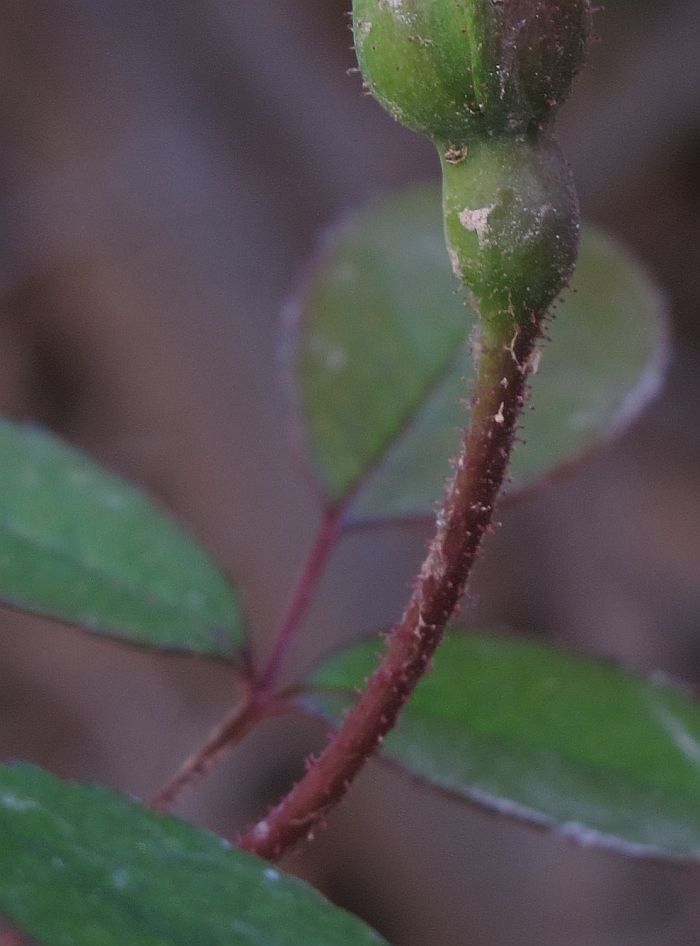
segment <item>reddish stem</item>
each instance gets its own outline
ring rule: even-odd
[[[282,711],[280,702],[263,701],[249,688],[246,695],[212,731],[202,746],[184,762],[178,771],[168,784],[158,792],[151,802],[151,807],[157,810],[166,810],[171,807],[186,788],[191,788],[208,773],[222,755],[237,744],[264,718]]]
[[[300,575],[291,595],[275,636],[274,648],[267,662],[256,678],[255,687],[258,692],[270,692],[274,688],[294,637],[306,613],[313,594],[323,573],[330,554],[343,531],[345,504],[327,511],[316,539],[308,554]]]
[[[313,831],[345,794],[364,764],[380,746],[430,662],[432,656],[464,590],[484,533],[490,526],[495,502],[502,486],[525,393],[530,356],[539,332],[534,320],[505,345],[503,339],[488,345],[481,354],[472,421],[464,439],[455,474],[437,521],[437,533],[416,582],[415,589],[401,619],[389,635],[386,653],[359,699],[318,759],[311,765],[302,779],[274,809],[240,838],[239,846],[273,861]]]
[[[344,505],[327,512],[317,536],[308,554],[279,625],[271,655],[258,676],[249,680],[246,696],[211,732],[199,749],[187,759],[167,785],[158,792],[150,806],[160,811],[169,809],[186,789],[190,789],[207,774],[222,757],[244,739],[247,734],[264,718],[285,712],[289,707],[285,702],[272,696],[277,680],[294,637],[305,615],[318,582],[322,575],[329,556],[343,529]]]
[[[23,946],[24,942],[24,939],[22,935],[19,931],[12,929],[7,929],[0,933],[0,946]]]

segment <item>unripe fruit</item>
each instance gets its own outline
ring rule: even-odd
[[[545,124],[553,109],[568,95],[574,77],[582,62],[589,26],[589,0],[354,0],[354,37],[359,62],[365,81],[376,98],[402,123],[446,146],[461,146],[487,134],[522,133]]]
[[[575,265],[579,235],[578,203],[570,172],[556,144],[542,135],[532,142],[523,137],[501,136],[487,139],[470,147],[467,159],[455,164],[443,159],[443,201],[446,239],[455,274],[469,287],[485,320],[497,318],[510,324],[511,328],[539,318],[566,285]]]

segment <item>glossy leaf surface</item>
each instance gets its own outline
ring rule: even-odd
[[[457,453],[458,432],[468,418],[462,402],[469,394],[473,371],[467,340],[475,327],[475,314],[464,302],[450,268],[442,233],[439,191],[432,185],[410,190],[354,216],[328,240],[298,300],[290,341],[297,413],[306,448],[327,503],[350,503],[351,519],[424,515],[430,512],[449,470],[447,459]],[[551,327],[551,342],[544,346],[539,370],[532,382],[534,411],[526,414],[522,443],[515,449],[512,471],[516,492],[575,459],[636,414],[658,387],[665,335],[658,295],[641,268],[620,245],[593,228],[584,229],[577,273]]]
[[[0,600],[11,606],[78,624],[92,631],[121,637],[134,643],[229,658],[234,655],[241,639],[241,619],[236,599],[227,583],[192,539],[143,494],[41,429],[0,421]]]
[[[452,633],[438,651],[433,671],[423,680],[383,747],[385,756],[429,784],[502,813],[554,827],[584,843],[612,846],[629,853],[700,859],[700,706],[676,687],[643,679],[610,665],[576,657],[535,642],[513,638]],[[337,656],[316,671],[304,702],[315,711],[335,720],[354,698],[354,688],[362,683],[377,662],[378,643],[370,641]]]
[[[225,841],[177,819],[154,813],[108,790],[67,783],[31,766],[0,767],[0,913],[46,946],[251,946],[368,946],[385,942],[357,919],[333,906],[305,884],[278,871],[264,861],[231,848]]]

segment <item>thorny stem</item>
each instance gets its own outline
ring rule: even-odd
[[[187,759],[166,786],[162,788],[152,800],[151,807],[160,810],[168,810],[186,789],[190,789],[207,774],[224,755],[235,747],[263,718],[283,712],[284,703],[271,697],[293,640],[305,615],[329,557],[343,529],[344,505],[327,512],[293,589],[275,635],[273,649],[266,663],[258,674],[249,682],[245,696],[211,732],[200,747]]]
[[[503,327],[485,344],[480,357],[471,424],[465,435],[456,470],[437,520],[437,531],[403,616],[388,636],[386,652],[379,666],[321,755],[310,765],[304,777],[266,817],[244,833],[239,841],[240,847],[273,861],[305,837],[309,838],[330,810],[342,800],[352,782],[393,726],[401,710],[425,671],[463,592],[483,536],[491,524],[494,506],[506,473],[518,420],[523,406],[532,351],[539,334],[539,324],[535,318],[506,340]]]

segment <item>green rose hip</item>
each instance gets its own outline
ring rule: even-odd
[[[398,121],[446,145],[461,146],[481,135],[525,131],[546,122],[553,109],[568,95],[573,79],[582,62],[589,25],[589,0],[354,0],[354,36],[360,68],[372,93]]]
[[[494,136],[470,146],[467,160],[453,163],[443,157],[443,205],[446,240],[455,273],[471,291],[485,320],[502,317],[519,325],[544,312],[566,284],[574,269],[579,237],[579,219],[577,198],[569,169],[556,144],[549,138],[541,136],[535,142],[519,136]]]
[[[590,0],[354,0],[354,32],[358,59],[365,82],[378,100],[403,124],[432,138],[442,160],[445,234],[453,269],[472,293],[486,323],[502,335],[528,323],[539,322],[572,273],[578,249],[579,220],[577,200],[568,167],[546,128],[558,105],[567,96],[584,54],[589,30]]]

